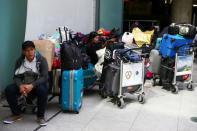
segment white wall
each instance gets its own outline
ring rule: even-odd
[[[26,31],[25,40],[29,40],[38,39],[39,34],[52,34],[56,33],[56,30],[58,26],[68,26],[68,27],[76,32],[80,31],[80,32],[84,33],[88,33],[94,30],[95,28],[95,0],[28,0],[27,15]]]

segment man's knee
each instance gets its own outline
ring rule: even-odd
[[[5,94],[7,95],[12,94],[16,94],[18,89],[17,90],[17,86],[15,84],[11,84],[7,86],[5,90]]]
[[[48,95],[48,88],[47,84],[43,84],[41,85],[40,85],[36,87],[37,89],[36,88],[37,91],[36,92],[40,95]]]

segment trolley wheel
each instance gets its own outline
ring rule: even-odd
[[[178,88],[177,85],[175,85],[171,87],[171,92],[175,94],[179,93],[178,92]]]
[[[140,94],[139,93],[138,98],[139,103],[144,104],[145,102],[145,98],[143,94]]]
[[[107,98],[107,94],[105,90],[103,88],[100,90],[100,94],[102,98]]]
[[[38,109],[39,108],[35,107],[32,109],[32,113],[35,113],[33,114],[37,113]]]
[[[162,81],[163,80],[159,79],[159,86],[162,86]]]
[[[117,102],[117,106],[121,109],[125,106],[123,98],[119,98]]]
[[[191,91],[193,90],[193,86],[190,82],[187,86],[187,89]]]

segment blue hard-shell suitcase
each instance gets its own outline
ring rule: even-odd
[[[89,63],[88,64],[88,68],[85,70],[83,70],[84,85],[84,87],[89,87],[87,86],[93,85],[97,78],[96,71],[96,70],[93,64]]]
[[[78,113],[80,108],[81,108],[82,104],[83,90],[83,70],[81,69],[77,70],[73,70],[65,71],[62,72],[62,87],[61,91],[62,95],[61,97],[62,101],[62,109],[65,111],[73,111]]]
[[[162,38],[162,40],[159,51],[162,55],[162,57],[170,56],[168,57],[173,58],[175,58],[176,51],[176,47],[179,47],[178,54],[180,56],[187,55],[189,50],[190,44],[193,43],[193,39],[189,39],[185,38],[175,35],[164,34]],[[188,44],[186,45],[183,44]],[[182,45],[183,45],[184,45],[183,47]],[[180,46],[182,46],[181,48]]]
[[[157,38],[155,49],[158,50],[160,49],[160,45],[162,40],[162,38]]]

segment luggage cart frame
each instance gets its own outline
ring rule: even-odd
[[[118,107],[123,108],[125,106],[124,99],[125,98],[130,98],[131,95],[137,95],[138,99],[139,102],[143,104],[145,101],[144,84],[144,73],[145,65],[144,67],[145,62],[144,57],[142,60],[136,63],[128,62],[130,63],[124,63],[122,59],[120,65],[121,68],[120,69],[120,83],[118,96],[117,103]],[[138,90],[131,94],[132,93],[123,93],[122,89],[126,87],[124,86],[123,84],[124,80],[123,75],[124,75],[123,73],[125,68],[124,67],[129,65],[131,70],[129,71],[132,71],[131,67],[132,69],[132,67],[137,65],[141,65],[140,67],[142,71],[141,70],[141,75],[137,75],[142,77],[137,79],[140,80],[136,85],[134,81],[133,85],[132,83],[126,86],[127,87],[128,86],[141,86],[138,89]],[[131,72],[131,74],[129,75],[132,75],[133,72]],[[136,71],[135,73],[140,73]],[[129,76],[131,77],[133,76],[131,76]]]
[[[178,52],[176,50],[175,63],[174,76],[172,86],[173,84],[173,88],[171,88],[172,93],[178,93],[179,89],[177,85],[177,80],[176,78],[177,76],[188,75],[190,76],[190,79],[188,81],[184,81],[185,84],[187,84],[187,89],[189,90],[193,90],[192,82],[194,81],[192,81],[193,77],[192,79],[193,69],[194,53],[194,51],[192,51],[192,54],[183,56],[178,56]],[[182,58],[190,58],[188,57],[192,58],[190,60],[192,61],[190,66],[190,70],[188,71],[186,71],[178,72],[178,64],[180,64],[179,62],[181,57]]]

